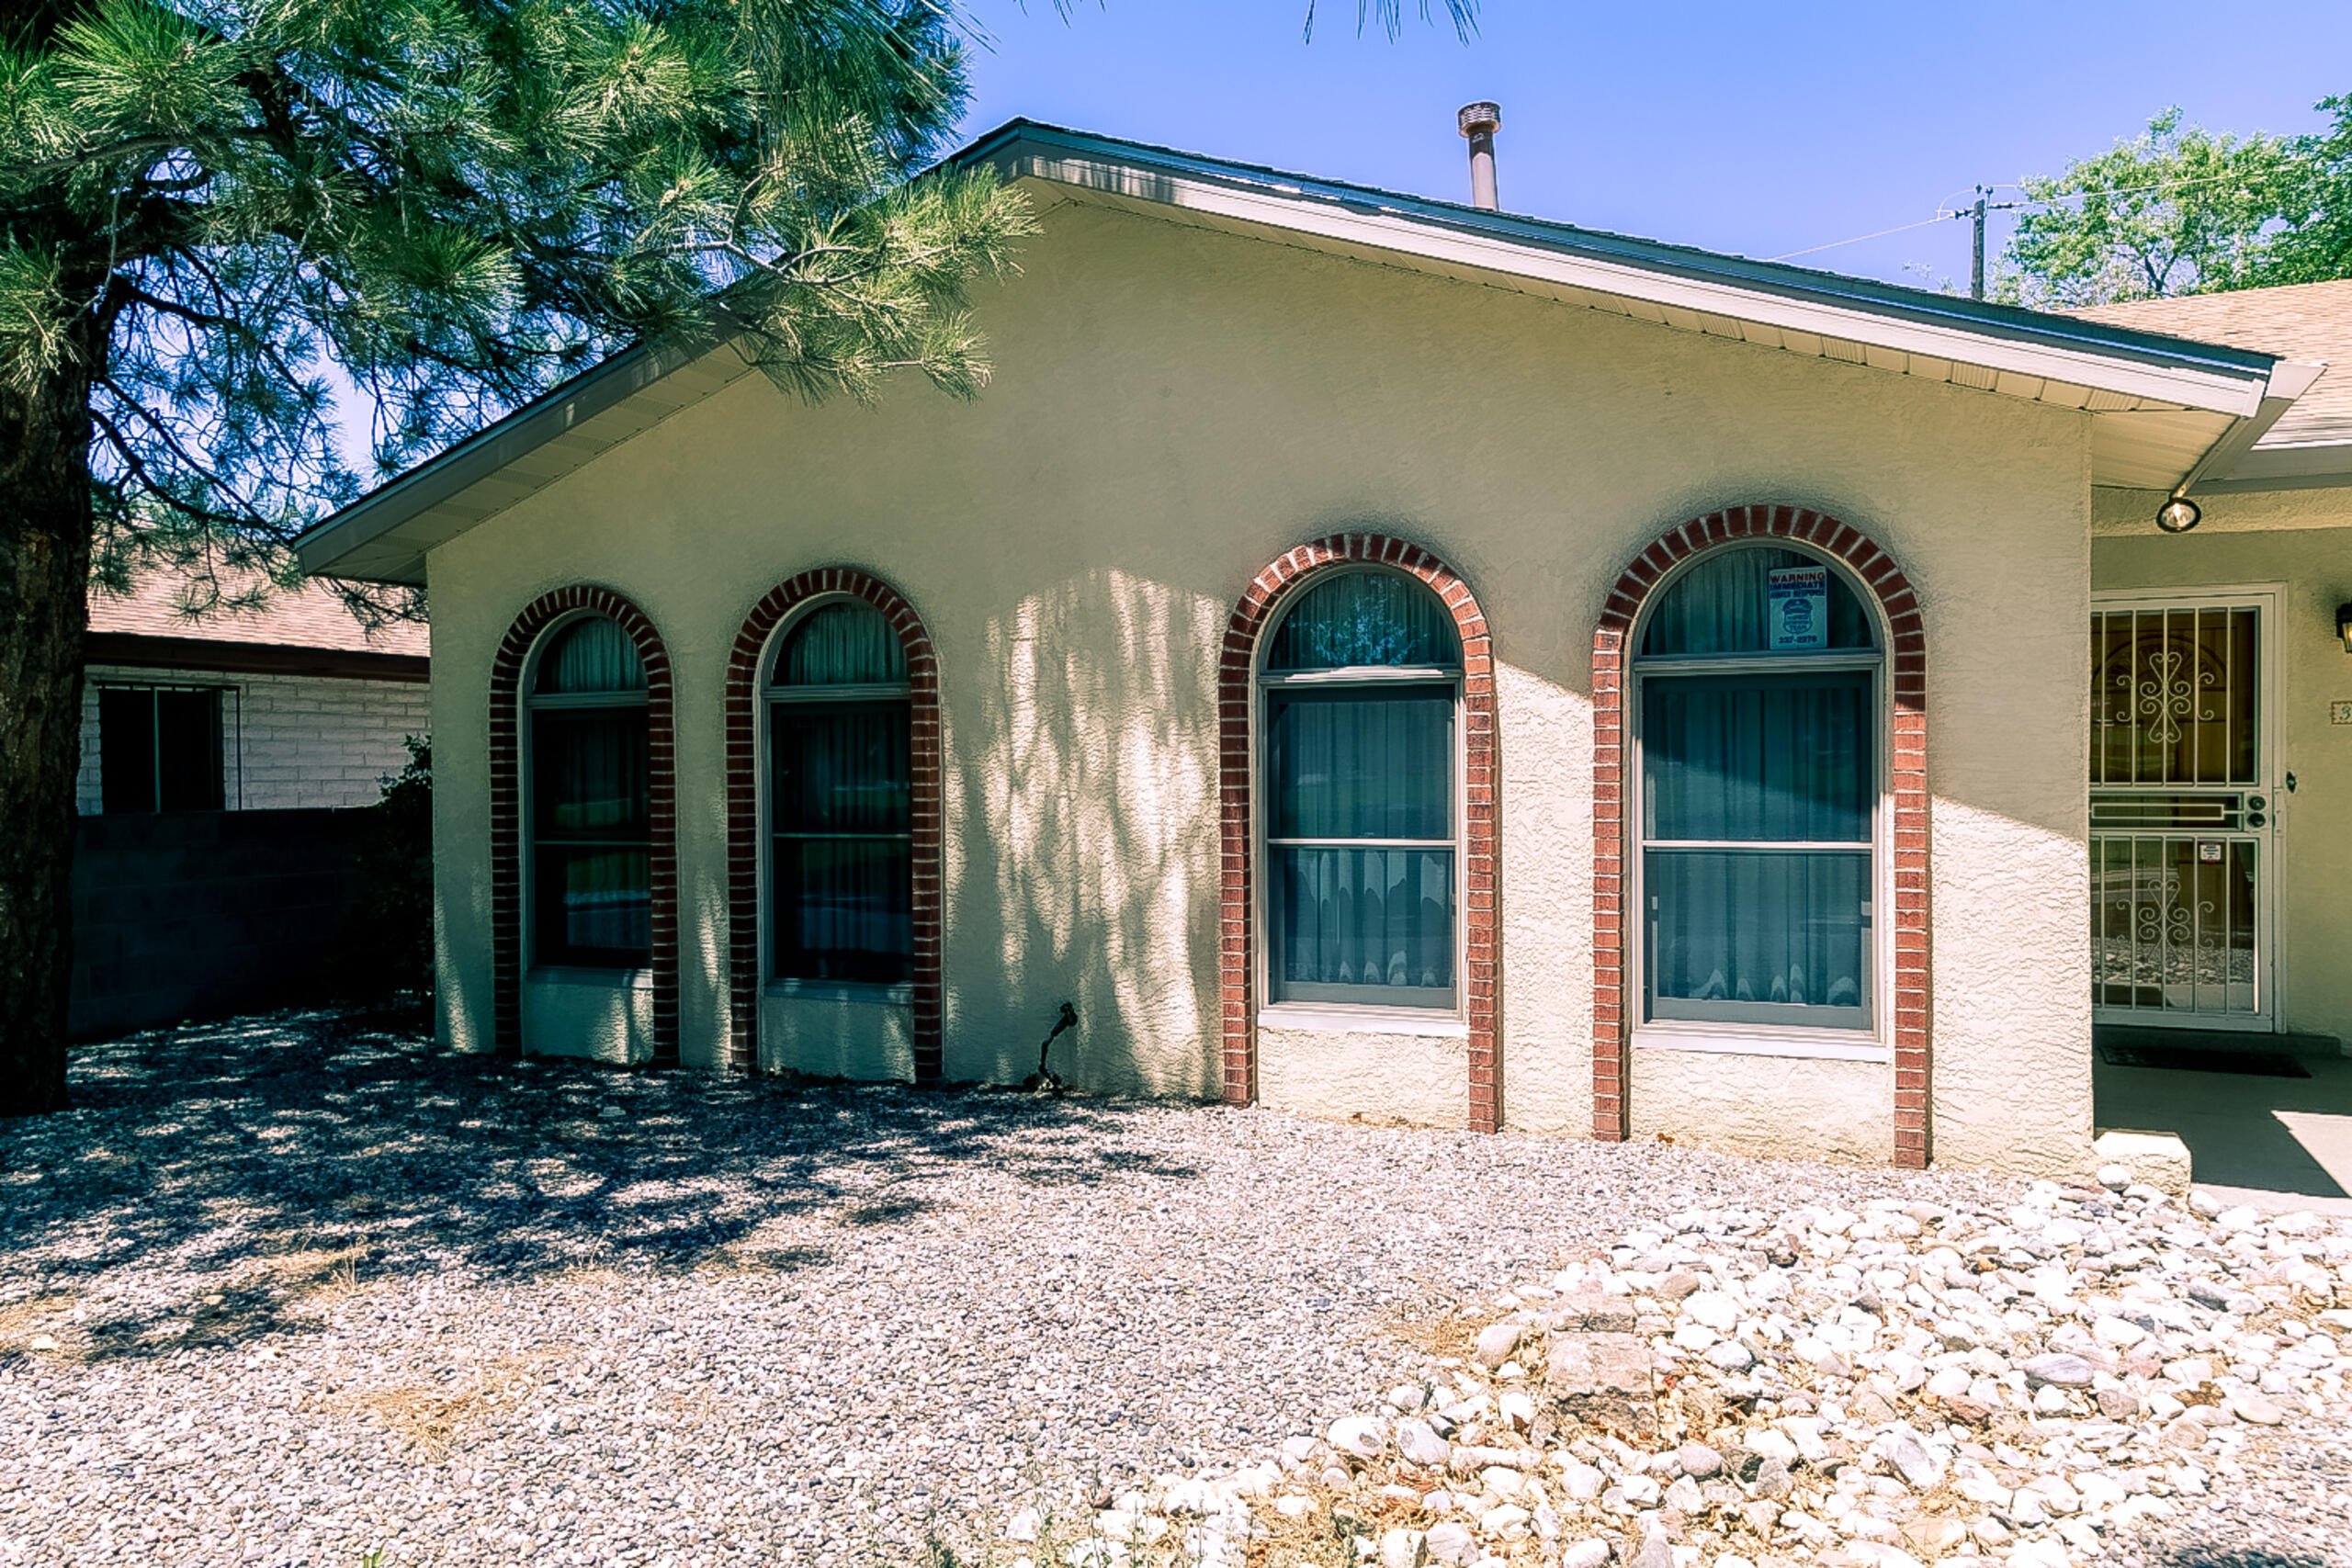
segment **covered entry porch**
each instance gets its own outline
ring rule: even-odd
[[[2352,1216],[2352,1063],[2335,1036],[2102,1024],[2094,1027],[2095,1118],[2098,1131],[2171,1133],[2189,1150],[2195,1182],[2227,1203],[2245,1202],[2267,1211],[2298,1210]]]

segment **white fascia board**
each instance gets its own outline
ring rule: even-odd
[[[2263,439],[2327,368],[2325,362],[2282,361],[2273,367],[2266,392],[2254,417],[2240,420],[2209,449],[2183,482],[2183,491],[2210,491],[2217,481],[2265,478],[2267,461],[2282,448],[2258,448]],[[2290,461],[2284,472],[2330,471],[2344,467],[2340,449],[2333,457],[2300,469]]]
[[[1304,192],[1185,177],[1166,168],[1015,143],[999,154],[1005,173],[1089,192],[1153,202],[1236,221],[1684,310],[2034,378],[2050,379],[2244,418],[2255,415],[2267,387],[2265,374],[2253,370],[2233,374],[2180,365],[2157,365],[2055,344],[2025,342],[1576,253],[1569,249],[1423,220],[1396,210],[1309,197]]]
[[[293,548],[305,575],[334,576],[338,566],[390,537],[404,525],[512,471],[514,465],[638,396],[669,375],[720,349],[681,344],[628,348],[332,515],[298,537]],[[421,547],[399,550],[400,566],[372,565],[366,579],[422,584]],[[722,386],[750,369],[739,360],[714,378]],[[695,398],[670,402],[643,423],[648,426]],[[602,446],[571,456],[558,468],[566,473]],[[526,494],[547,481],[514,478],[518,493]]]

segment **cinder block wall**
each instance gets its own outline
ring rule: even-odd
[[[98,688],[104,684],[203,685],[224,690],[224,798],[232,809],[270,810],[374,805],[380,796],[381,779],[407,762],[404,737],[429,733],[429,692],[425,684],[307,676],[232,675],[96,665],[87,672],[83,710],[83,759],[77,790],[77,808],[86,816],[102,810]]]
[[[336,978],[329,967],[363,885],[356,850],[366,818],[356,814],[309,810],[200,812],[86,817],[79,823],[73,886],[74,942],[70,1032],[77,1038],[102,1038],[140,1029],[312,1000]]]

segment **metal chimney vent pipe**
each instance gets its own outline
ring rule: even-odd
[[[1481,101],[1464,106],[1458,112],[1459,131],[1469,142],[1473,207],[1492,210],[1499,208],[1493,139],[1501,123],[1498,104]]]

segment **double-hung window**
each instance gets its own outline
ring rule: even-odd
[[[910,778],[910,690],[905,652],[898,634],[882,614],[862,600],[836,599],[820,604],[792,626],[778,649],[768,685],[773,974],[777,980],[893,986],[910,979],[912,953],[912,820]]]
[[[1304,590],[1270,638],[1261,678],[1262,819],[1268,897],[1267,997],[1275,1003],[1454,1010],[1458,1002],[1457,921],[1461,657],[1451,614],[1435,593],[1415,579],[1385,570],[1340,570]]]
[[[649,964],[651,951],[650,736],[647,680],[638,650],[626,631],[610,618],[592,615],[560,626],[538,658],[529,702],[532,955],[538,965],[634,970]]]
[[[1778,547],[1730,547],[1710,553],[1664,587],[1642,634],[1635,663],[1639,789],[1635,806],[1645,1019],[1653,1023],[1773,1025],[1867,1032],[1874,1027],[1875,902],[1881,767],[1880,649],[1860,599],[1833,565]]]

